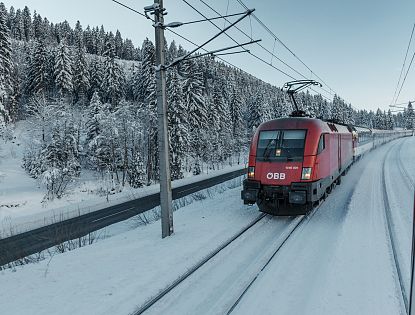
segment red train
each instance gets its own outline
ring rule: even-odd
[[[373,147],[400,136],[410,135],[412,131],[381,131],[326,122],[319,119],[300,117],[292,117],[273,120],[264,123],[259,126],[251,142],[248,169],[248,178],[244,181],[241,196],[245,204],[252,204],[256,203],[262,212],[278,215],[304,214],[316,203],[330,193],[334,185],[340,184],[341,179],[356,158]]]

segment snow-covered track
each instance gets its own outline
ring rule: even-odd
[[[134,216],[157,207],[160,203],[159,193],[155,193],[150,195],[105,208],[86,214],[39,228],[9,237],[0,239],[0,266],[17,260],[36,253],[69,240],[75,239],[81,237],[110,225],[126,220]],[[246,173],[246,169],[243,169],[220,175],[194,183],[174,188],[172,194],[174,200],[184,197],[196,192],[219,184],[238,177]]]
[[[213,251],[203,258],[202,260],[192,267],[185,273],[179,277],[169,285],[160,291],[157,295],[153,297],[149,300],[132,314],[135,315],[139,315],[143,313],[160,300],[167,294],[175,288],[209,261],[225,248],[227,247],[237,239],[239,238],[255,225],[263,219],[267,215],[262,213],[256,219],[251,222],[246,226],[236,233],[230,238]]]
[[[317,205],[319,206],[313,208],[309,213],[301,217],[301,218],[291,229],[286,232],[284,237],[280,241],[280,243],[276,246],[274,250],[270,256],[263,265],[254,276],[239,296],[226,313],[227,314],[231,314],[232,312],[239,303],[245,294],[256,280],[257,280],[259,276],[269,264],[292,236],[296,230],[309,221],[319,208],[321,204]]]
[[[398,150],[398,159],[397,157],[398,162],[398,166],[402,174],[405,179],[405,182],[411,190],[415,188],[415,183],[413,178],[412,178],[404,165],[403,161],[402,160],[402,149],[406,141],[404,141],[411,138],[407,138],[403,141],[402,141]]]
[[[401,266],[400,267],[399,257],[397,249],[396,236],[395,238],[394,225],[393,220],[391,212],[391,208],[389,200],[387,187],[385,179],[385,166],[387,158],[392,150],[398,144],[394,144],[394,145],[390,147],[385,155],[382,166],[382,187],[383,191],[384,207],[386,219],[386,226],[390,242],[394,264],[396,268],[396,272],[398,279],[400,290],[404,304],[405,308],[406,314],[409,314],[409,310],[408,293],[405,284]],[[400,157],[397,159],[400,160]]]

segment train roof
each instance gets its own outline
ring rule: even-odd
[[[351,133],[352,131],[351,127],[334,123],[323,121],[319,119],[315,118],[301,117],[288,117],[286,118],[280,118],[268,121],[261,124],[258,128],[260,130],[291,129],[312,129],[324,133]]]

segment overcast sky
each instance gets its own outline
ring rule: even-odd
[[[271,0],[242,0],[248,7],[256,9],[255,14],[317,75],[332,89],[356,108],[375,109],[379,107],[386,110],[392,99],[402,66],[412,27],[415,22],[415,0],[312,0],[283,1]],[[73,27],[78,19],[84,27],[100,25],[114,32],[119,29],[123,37],[131,38],[136,45],[140,45],[145,37],[154,40],[154,30],[151,26],[151,22],[109,0],[3,0],[7,8],[13,6],[17,9],[27,6],[53,22],[60,22],[66,19]],[[253,19],[247,18],[237,26],[255,39],[263,39],[261,44],[306,77],[310,78],[310,72],[279,43],[274,44],[274,39]],[[292,79],[247,54],[239,54],[223,57],[228,61],[259,78],[274,85],[281,86]],[[165,0],[164,5],[168,12],[166,22],[179,21],[183,22],[201,19],[199,15],[182,0]],[[174,29],[179,33],[199,44],[203,42],[218,31],[212,24],[200,23]],[[398,103],[415,100],[415,60],[399,97]],[[222,13],[235,13],[245,11],[236,0],[220,0],[203,0]],[[298,79],[303,78],[288,68],[258,46],[250,45],[251,52]],[[141,12],[144,6],[151,4],[152,0],[119,0]],[[234,45],[230,38],[222,36],[206,48],[213,49]],[[217,15],[199,0],[185,0],[207,15],[211,17]],[[187,49],[194,47],[166,31],[168,43],[173,39]],[[229,34],[240,43],[249,40],[235,28]],[[415,50],[415,37],[408,56],[409,62]],[[224,27],[224,21],[216,21],[220,27]],[[324,95],[331,96],[322,90]]]

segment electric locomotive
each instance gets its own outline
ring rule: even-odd
[[[333,185],[340,184],[341,177],[353,162],[353,129],[349,126],[325,122],[321,120],[303,117],[293,117],[273,120],[264,123],[259,126],[252,140],[249,154],[248,177],[243,184],[242,198],[245,204],[257,203],[261,211],[273,214],[285,215],[305,213],[318,201],[331,191]]]
[[[353,161],[354,146],[357,138],[352,127],[306,117],[305,113],[299,110],[293,94],[311,85],[322,85],[314,80],[301,80],[289,82],[284,85],[296,109],[288,118],[275,119],[264,123],[259,126],[251,142],[249,157],[248,178],[244,181],[241,196],[245,204],[257,203],[261,211],[273,214],[299,214],[306,213],[313,205],[330,192],[334,184],[339,184],[341,180],[340,174],[344,174]]]

